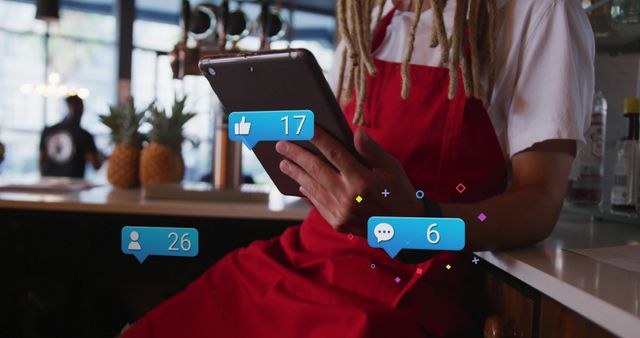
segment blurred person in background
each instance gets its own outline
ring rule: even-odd
[[[4,158],[5,151],[5,147],[3,143],[1,141],[0,143],[0,165],[3,162]]]
[[[40,172],[42,176],[55,176],[62,177],[83,178],[85,173],[85,164],[89,162],[96,171],[101,167],[103,160],[96,147],[93,136],[87,131],[81,127],[81,121],[84,111],[84,104],[82,99],[76,95],[72,95],[65,99],[68,110],[67,116],[60,122],[43,130],[41,137],[39,162]]]

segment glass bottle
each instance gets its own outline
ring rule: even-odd
[[[613,31],[612,15],[613,11],[610,3],[603,3],[599,0],[582,0],[582,6],[586,11],[595,35],[597,38],[607,37],[611,35]]]
[[[616,162],[614,168],[614,181],[611,194],[611,211],[615,213],[635,214],[637,212],[638,194],[637,182],[638,178],[639,143],[638,143],[640,127],[639,123],[640,105],[640,99],[628,98],[624,100],[624,115],[628,123],[628,131],[627,135],[617,142],[616,148],[617,152]]]
[[[569,185],[567,193],[567,202],[584,205],[598,205],[602,200],[602,182],[603,170],[604,134],[607,109],[607,102],[602,92],[595,92],[591,118],[591,123],[585,135],[585,146],[580,149],[573,164],[569,181]]]
[[[228,116],[224,113],[221,105],[219,105],[217,110],[214,114],[215,120],[214,143],[213,148],[213,187],[217,190],[239,190],[242,182],[242,173],[241,160],[242,142],[232,142],[228,136]]]
[[[619,23],[627,24],[640,23],[640,0],[613,0],[611,7],[611,17],[614,22]]]

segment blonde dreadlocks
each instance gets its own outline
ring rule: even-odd
[[[450,100],[456,95],[460,69],[466,96],[482,100],[485,106],[489,107],[495,81],[496,44],[498,31],[497,9],[496,0],[457,0],[452,35],[448,37],[444,21],[444,10],[449,0],[429,0],[433,16],[433,31],[428,45],[433,48],[440,46],[441,52],[440,66],[448,66],[450,76],[448,94]],[[377,72],[371,53],[371,39],[380,22],[384,5],[387,0],[337,0],[337,19],[340,36],[345,42],[340,69],[338,88],[338,98],[344,103],[352,99],[354,88],[356,92],[356,109],[353,120],[354,124],[362,125],[366,123],[363,115],[364,105],[367,90],[366,86],[368,76],[375,76]],[[401,97],[406,100],[409,96],[410,83],[409,70],[418,25],[423,9],[423,0],[413,0],[415,15],[409,33],[408,43],[401,67],[402,86]],[[488,76],[487,89],[484,89],[480,80],[480,65],[486,68]],[[374,27],[371,29],[372,13],[375,6],[379,6]],[[465,27],[468,33],[469,56],[465,51]]]

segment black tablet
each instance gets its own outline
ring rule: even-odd
[[[285,50],[245,53],[207,57],[200,60],[199,66],[202,73],[207,79],[223,106],[226,114],[239,111],[311,110],[314,114],[315,124],[334,137],[360,161],[364,162],[355,149],[351,130],[331,89],[313,55],[306,49],[290,49]],[[280,171],[279,164],[283,157],[275,151],[275,142],[263,141],[256,144],[253,150],[262,165],[280,192],[286,195],[301,196],[298,184]],[[292,141],[324,158],[309,141]]]

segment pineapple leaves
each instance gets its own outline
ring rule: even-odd
[[[104,115],[99,115],[100,121],[110,129],[112,141],[116,144],[126,144],[141,147],[143,141],[153,142],[165,145],[171,148],[177,152],[181,151],[182,142],[189,139],[185,137],[183,128],[186,123],[193,118],[196,114],[192,112],[185,112],[187,97],[185,96],[180,99],[176,97],[173,104],[170,114],[155,101],[151,103],[141,111],[136,111],[133,98],[123,105],[109,107],[109,113]],[[151,129],[146,136],[138,131],[143,122],[147,122],[151,125]]]
[[[152,104],[149,109],[149,115],[146,120],[153,127],[148,134],[148,138],[149,142],[162,144],[167,146],[179,153],[181,152],[182,144],[187,139],[183,132],[183,128],[186,123],[193,118],[196,114],[191,112],[185,112],[186,100],[186,96],[181,99],[176,98],[173,103],[172,110],[170,115],[156,103]]]
[[[145,110],[136,112],[133,97],[126,104],[117,106],[109,106],[109,114],[105,115],[99,115],[99,118],[102,123],[109,128],[112,140],[116,144],[126,144],[141,147],[143,136],[140,134],[139,129],[144,118]]]

